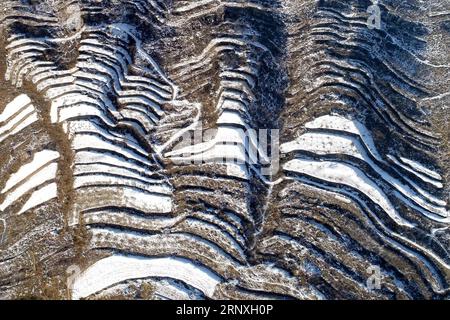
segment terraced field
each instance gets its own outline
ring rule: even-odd
[[[100,299],[450,299],[450,165],[449,94],[450,72],[450,3],[446,0],[188,0],[1,0],[0,21],[0,298]]]

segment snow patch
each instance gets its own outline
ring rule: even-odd
[[[21,214],[29,210],[45,203],[57,197],[57,187],[56,183],[52,183],[48,185],[34,192],[33,192],[31,196],[18,213],[19,214]]]
[[[72,288],[72,298],[76,300],[86,297],[111,286],[117,283],[132,279],[151,277],[159,277],[176,279],[182,281],[195,288],[201,291],[208,297],[213,297],[216,286],[221,282],[221,279],[207,268],[197,265],[186,259],[165,257],[166,258],[149,258],[133,256],[116,255],[98,261],[81,274],[75,281]]]
[[[56,151],[48,150],[44,150],[34,154],[32,161],[24,165],[15,173],[11,175],[1,193],[5,193],[25,179],[30,175],[43,166],[59,158],[59,153]]]
[[[363,193],[376,203],[398,224],[408,227],[413,227],[413,225],[399,215],[382,190],[360,170],[347,164],[329,161],[321,161],[323,162],[299,159],[295,159],[285,164],[285,169],[304,174],[323,180],[341,184],[349,186]]]

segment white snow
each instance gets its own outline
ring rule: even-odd
[[[3,211],[21,197],[28,192],[33,189],[56,177],[57,167],[57,163],[52,163],[35,173],[23,183],[13,190],[7,194],[3,202],[0,206],[0,210]]]
[[[51,78],[47,78],[39,83],[38,83],[36,87],[38,91],[42,91],[47,90],[47,89],[52,87],[59,86],[63,83],[71,84],[75,81],[75,77],[71,75],[55,75],[55,76]]]
[[[447,217],[447,212],[445,208],[445,202],[435,197],[419,187],[412,181],[406,178],[405,179],[410,182],[423,198],[407,185],[405,185],[390,175],[375,163],[369,156],[364,148],[358,140],[351,136],[346,136],[344,132],[340,134],[325,132],[315,133],[317,132],[310,132],[305,134],[293,141],[282,145],[281,152],[289,152],[295,150],[303,150],[313,152],[320,155],[331,154],[346,154],[363,160],[372,167],[375,171],[379,173],[384,180],[399,191],[406,199],[404,201],[409,202],[408,198],[421,207],[441,216]],[[426,213],[419,209],[425,216]],[[433,205],[434,202],[437,206]],[[382,159],[377,160],[382,161]]]
[[[132,187],[124,186],[116,187],[107,185],[105,186],[91,186],[78,189],[78,196],[82,196],[88,199],[99,190],[103,190],[110,193],[112,198],[108,199],[96,199],[92,203],[92,207],[88,207],[91,209],[107,205],[116,205],[124,207],[131,207],[144,212],[150,212],[167,213],[172,211],[172,197],[168,194],[143,192]]]
[[[5,106],[4,110],[0,115],[0,142],[4,140],[10,136],[15,134],[19,132],[25,128],[38,120],[38,117],[34,107],[31,103],[30,98],[26,95],[22,94],[17,97]]]
[[[127,24],[121,24],[120,23],[116,24],[110,25],[110,28],[114,31],[115,35],[121,37],[125,35],[132,37],[135,42],[136,50],[140,57],[146,61],[151,65],[153,69],[172,89],[172,100],[176,99],[178,95],[179,89],[165,74],[161,68],[151,56],[142,48],[142,44],[141,40],[134,35],[135,29],[131,26]]]
[[[349,186],[363,193],[376,203],[397,223],[404,226],[411,227],[414,226],[399,215],[382,190],[360,170],[347,164],[329,161],[320,161],[322,162],[300,159],[294,159],[285,164],[285,169],[308,175],[319,179]]]
[[[213,3],[213,4],[217,4],[218,2],[214,0],[199,0],[192,3],[185,5],[181,7],[176,8],[175,11],[177,13],[181,13],[192,10],[198,7],[205,6],[205,5]]]
[[[73,119],[79,117],[86,116],[90,116],[94,117],[97,116],[103,120],[106,124],[114,125],[113,121],[107,117],[106,113],[99,107],[86,104],[80,102],[79,104],[72,106],[59,109],[55,108],[54,110],[56,116],[54,119],[52,116],[52,123],[62,122],[66,120]]]
[[[141,104],[145,106],[151,107],[154,112],[160,116],[164,114],[159,104],[165,102],[155,96],[150,94],[143,91],[128,90],[126,91],[122,91],[118,92],[120,98],[120,102],[124,104]]]
[[[235,124],[243,127],[247,125],[245,123],[239,114],[238,112],[229,110],[224,110],[217,120],[217,124],[219,125],[224,124]]]
[[[27,177],[46,164],[55,160],[59,158],[59,154],[57,151],[49,150],[44,150],[34,154],[32,161],[26,164],[19,168],[19,170],[11,175],[1,193],[5,193],[22,181],[26,179]]]
[[[227,165],[226,163],[227,169],[227,174],[234,177],[244,179],[248,179],[249,175],[249,173],[246,165],[244,164],[234,164],[228,163]]]
[[[106,173],[122,176],[126,178],[132,178],[142,180],[144,180],[149,183],[161,181],[160,180],[152,179],[146,177],[141,174],[136,172],[129,167],[120,167],[112,166],[102,163],[91,163],[83,165],[78,164],[74,166],[73,172],[75,176],[83,174]],[[121,164],[126,166],[126,163]],[[79,157],[82,159],[84,157]]]
[[[82,134],[76,134],[73,140],[73,149],[78,150],[88,148],[102,149],[106,151],[112,151],[122,155],[126,158],[133,159],[144,164],[150,164],[149,160],[142,156],[128,150],[121,146],[114,145],[110,141],[106,141],[102,139],[96,135]]]
[[[88,175],[79,176],[75,176],[74,181],[74,188],[77,189],[81,187],[104,185],[105,186],[124,185],[129,186],[133,188],[145,190],[150,192],[166,194],[170,194],[170,188],[166,185],[162,183],[158,184],[151,184],[147,182],[139,181],[122,176],[118,177],[107,175],[108,171],[105,171],[105,173],[92,173]]]
[[[132,203],[141,204],[140,206],[144,208],[144,211],[166,213],[172,211],[172,201],[171,197],[162,195],[154,194],[149,194],[141,192],[128,188],[123,188],[123,196],[125,201]]]
[[[326,129],[331,130],[342,131],[354,134],[359,135],[370,152],[376,159],[381,159],[381,157],[378,153],[370,133],[364,125],[359,122],[355,120],[350,120],[345,118],[341,116],[333,115],[325,115],[314,120],[304,125],[309,129]]]
[[[100,126],[96,124],[91,121],[83,120],[77,120],[75,121],[71,121],[68,124],[68,128],[70,132],[82,134],[89,133],[93,133],[99,136],[108,141],[115,142],[120,145],[122,145],[124,149],[130,149],[137,154],[146,157],[148,154],[137,142],[128,135],[120,135],[115,133],[111,133]]]
[[[17,214],[21,214],[29,210],[45,203],[57,197],[57,187],[56,183],[52,183],[48,185],[33,192],[31,196],[23,206],[19,212]]]
[[[146,133],[150,132],[154,127],[155,122],[154,117],[149,116],[149,114],[144,114],[140,111],[135,108],[128,105],[124,109],[120,111],[120,114],[125,118],[133,119],[139,123]]]
[[[73,283],[72,292],[72,298],[76,300],[82,298],[86,297],[125,280],[152,277],[160,277],[176,279],[184,282],[201,291],[208,297],[213,297],[216,286],[221,282],[221,279],[207,268],[199,266],[186,259],[174,258],[149,258],[132,256],[116,255],[98,261],[81,274]]]
[[[127,226],[129,225],[134,226],[138,226],[142,228],[146,228],[148,230],[160,230],[169,228],[173,227],[180,222],[186,218],[184,215],[182,215],[175,217],[163,217],[152,215],[145,217],[135,216],[130,214],[126,212],[117,212],[117,211],[101,209],[100,211],[90,212],[83,214],[83,218],[86,224],[101,223],[106,221],[113,222],[121,222],[122,225]]]
[[[190,161],[195,161],[218,162],[219,159],[225,159],[229,162],[236,161],[238,165],[247,163],[254,164],[258,163],[257,154],[267,163],[269,162],[267,155],[260,147],[257,141],[256,132],[251,130],[235,127],[231,125],[225,125],[221,124],[215,132],[211,131],[214,136],[211,140],[175,149],[167,153],[163,156],[172,158],[173,161],[182,162],[183,160]],[[236,121],[235,116],[232,112],[224,112],[220,120],[225,123],[228,119]],[[204,133],[205,137],[199,137],[205,139],[208,133]]]
[[[191,72],[194,66],[199,67],[208,63],[209,63],[210,52],[219,52],[225,49],[229,49],[234,50],[240,46],[247,47],[252,46],[260,49],[266,52],[271,52],[265,46],[260,43],[256,41],[239,39],[228,37],[217,37],[210,41],[208,45],[204,49],[201,54],[193,58],[187,59],[173,66],[172,69],[176,69],[188,65],[192,66],[188,68],[185,68],[185,72]]]
[[[138,172],[142,175],[150,175],[153,173],[138,165],[127,161],[126,160],[106,151],[104,152],[98,151],[78,151],[75,156],[75,164],[94,164],[96,163],[101,164],[105,164],[106,166],[111,165],[120,167],[124,169],[130,168]]]
[[[423,181],[430,184],[434,185],[437,188],[441,189],[443,188],[443,184],[442,183],[432,179],[428,176],[414,170],[410,167],[404,164],[391,155],[387,155],[388,158],[394,163],[398,166],[412,173],[418,177]]]
[[[216,232],[218,237],[222,238],[222,241],[226,241],[226,247],[231,253],[233,248],[237,253],[239,253],[242,258],[245,259],[246,255],[240,244],[229,234],[223,231],[213,223],[200,220],[196,219],[188,218],[189,222],[189,227],[194,228],[206,234],[212,234]]]
[[[225,70],[220,73],[220,77],[223,78],[223,77],[232,78],[243,80],[252,88],[256,85],[255,81],[253,77],[247,73],[243,72],[239,72],[233,71]],[[242,71],[242,69],[238,70],[241,71]]]
[[[4,122],[6,121],[12,116],[20,110],[31,102],[30,98],[26,95],[22,94],[16,97],[16,98],[6,105],[3,111],[0,115],[0,122]]]
[[[90,39],[89,43],[82,39],[79,49],[80,52],[85,52],[90,53],[96,56],[105,56],[118,63],[124,68],[127,64],[131,64],[131,59],[129,55],[125,54],[126,63],[122,57],[122,56],[113,51],[114,49],[108,47],[102,44],[95,41],[94,39]],[[104,48],[110,49],[106,51]],[[120,48],[120,46],[117,47]]]
[[[419,211],[424,215],[433,220],[443,222],[448,217],[448,213],[445,208],[446,202],[439,199],[421,188],[413,181],[405,177],[406,180],[413,188],[400,182],[379,166],[372,158],[373,156],[378,162],[386,163],[382,158],[376,149],[372,138],[364,125],[354,120],[349,120],[340,116],[332,116],[328,115],[317,118],[304,126],[310,129],[325,129],[335,131],[333,132],[308,132],[302,135],[295,140],[284,144],[280,148],[281,152],[285,153],[297,150],[302,150],[312,152],[320,155],[333,154],[345,154],[363,160],[368,164],[388,183],[398,191],[401,198],[410,206]],[[353,135],[360,135],[363,144]],[[433,213],[431,215],[427,210]]]
[[[287,153],[296,150],[303,150],[313,152],[319,154],[347,154],[358,158],[364,160],[363,153],[360,147],[362,147],[356,141],[350,137],[341,135],[323,132],[318,133],[314,132],[304,134],[295,140],[281,145],[280,150],[283,153]]]
[[[427,168],[421,164],[413,160],[407,159],[409,158],[400,157],[401,160],[415,170],[420,173],[426,174],[427,175],[437,180],[442,180],[442,177],[437,173]]]
[[[30,125],[38,120],[38,117],[36,113],[32,113],[24,117],[25,118],[20,120],[22,121],[13,129],[14,130],[8,131],[4,134],[1,134],[0,138],[0,142],[11,136],[16,134]],[[0,128],[0,132],[5,132],[4,128]]]
[[[21,109],[16,110],[17,114],[9,118],[6,122],[1,128],[1,132],[2,134],[5,132],[10,131],[16,126],[23,121],[34,112],[34,108],[32,105],[28,105],[28,106]]]
[[[220,112],[222,110],[234,110],[243,112],[247,112],[248,107],[249,105],[248,101],[241,99],[245,96],[252,97],[252,93],[246,88],[240,84],[236,84],[233,82],[229,81],[228,84],[222,81],[218,91],[222,93],[221,94],[216,104],[216,111]],[[234,90],[230,90],[230,89],[234,87]]]
[[[181,284],[175,283],[169,283],[165,279],[163,281],[156,283],[155,287],[156,286],[154,295],[162,299],[173,300],[188,300],[193,299],[188,289]]]

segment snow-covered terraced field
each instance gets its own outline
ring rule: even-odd
[[[1,115],[0,116],[0,123],[2,124],[0,128],[0,142],[10,137],[24,129],[28,126],[37,121],[37,115],[36,111],[29,98],[25,95],[20,95],[12,101],[5,106]]]
[[[0,14],[0,182],[0,298],[60,298],[87,299],[115,297],[169,299],[448,299],[450,294],[449,135],[448,90],[450,64],[448,14],[448,1],[378,1],[382,25],[374,28],[368,24],[370,0],[200,0],[120,0],[113,2],[90,0],[32,1],[4,0]],[[374,288],[369,280],[374,268],[380,271],[380,287]]]

